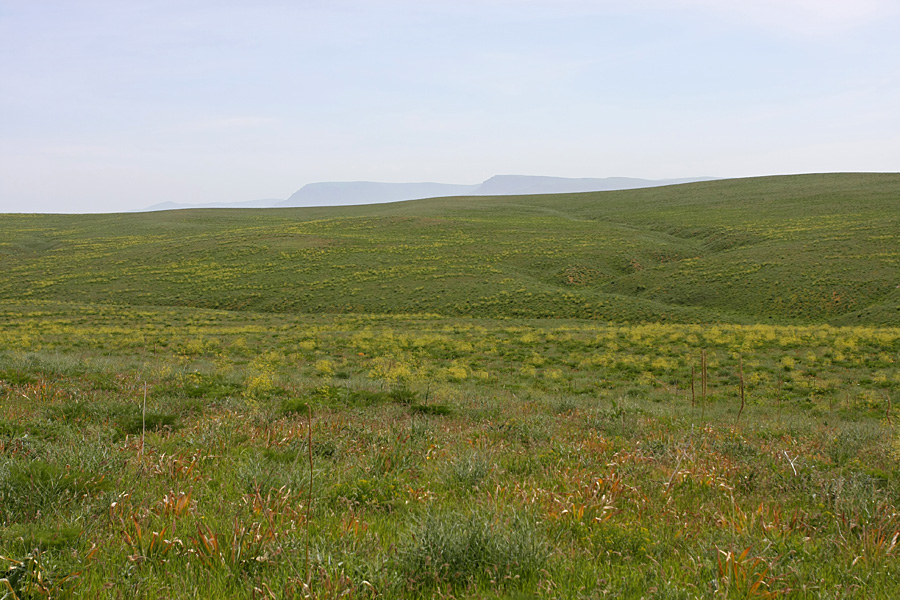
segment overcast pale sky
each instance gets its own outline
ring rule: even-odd
[[[826,171],[900,171],[900,1],[881,0],[0,0],[0,212],[98,212],[128,210],[166,201],[190,203],[285,198],[307,182],[343,180],[477,182],[499,173],[572,177],[724,177]]]

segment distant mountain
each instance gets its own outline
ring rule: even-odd
[[[197,208],[256,208],[334,206],[374,204],[436,197],[471,196],[523,195],[607,191],[644,188],[712,180],[708,177],[656,180],[620,177],[600,178],[571,178],[511,175],[497,175],[479,184],[470,185],[434,183],[390,183],[361,181],[349,182],[322,182],[305,185],[286,200],[270,199],[232,203],[186,204],[165,201],[142,210],[149,211]]]
[[[281,207],[297,207],[372,204],[425,198],[470,195],[481,185],[467,185],[432,183],[386,183],[358,181],[360,182],[329,182],[308,184],[296,192],[288,199],[277,205]]]
[[[288,199],[276,205],[282,207],[333,206],[382,203],[425,198],[455,196],[505,195],[520,195],[622,190],[653,187],[709,180],[714,178],[693,178],[658,180],[616,177],[606,178],[566,178],[537,176],[497,175],[477,185],[465,185],[430,183],[334,182],[309,184],[300,189]]]

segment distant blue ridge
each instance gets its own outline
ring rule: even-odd
[[[274,208],[360,205],[440,197],[462,196],[551,194],[622,190],[644,188],[715,180],[711,177],[702,177],[655,180],[621,177],[597,178],[571,178],[513,175],[496,175],[479,184],[468,185],[425,182],[417,183],[391,183],[362,181],[346,182],[322,182],[305,185],[286,200],[270,199],[229,203],[187,204],[172,202],[160,203],[135,212],[198,208]]]

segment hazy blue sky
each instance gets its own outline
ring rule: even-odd
[[[641,177],[732,176],[831,171],[900,171],[900,3],[895,0],[291,0],[0,0],[0,211],[123,211],[164,201],[195,202],[285,198],[307,182],[335,180],[424,181],[475,183],[497,173],[575,177]]]

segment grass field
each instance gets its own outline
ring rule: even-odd
[[[342,209],[183,212],[92,216],[0,215],[0,598],[82,597],[407,598],[893,598],[900,578],[900,364],[900,175],[832,175],[715,182],[639,191],[543,197],[447,199]]]
[[[0,256],[6,271],[0,282],[0,298],[303,313],[431,313],[463,317],[578,318],[619,322],[759,322],[893,325],[900,319],[900,291],[897,271],[900,249],[900,175],[817,175],[724,181],[620,192],[540,196],[441,199],[339,209],[223,210],[107,215],[7,215],[0,219]]]

